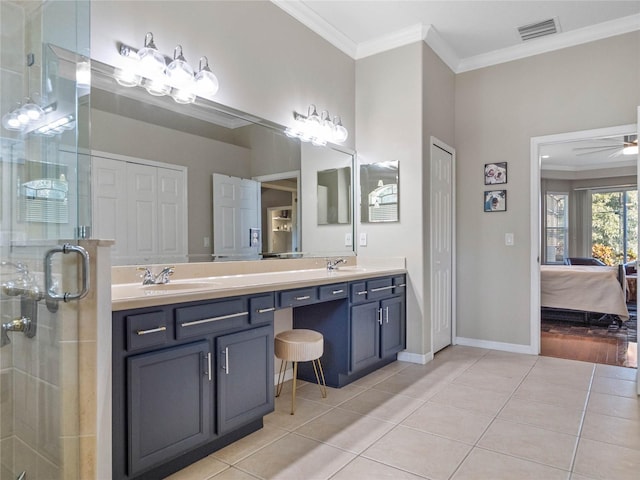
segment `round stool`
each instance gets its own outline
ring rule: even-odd
[[[298,362],[311,361],[322,398],[326,398],[326,386],[320,358],[323,354],[323,335],[316,331],[305,329],[294,329],[281,332],[275,336],[275,356],[281,360],[281,364],[276,392],[276,398],[280,395],[284,381],[284,374],[286,370],[287,362],[293,362],[293,384],[291,410],[291,416],[295,411],[295,402],[297,371]],[[322,384],[318,375],[319,369],[322,380]]]

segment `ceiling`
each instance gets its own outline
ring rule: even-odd
[[[374,0],[272,0],[275,4],[347,54],[356,59],[421,40],[426,41],[454,72],[458,73],[590,41],[640,29],[640,0],[572,1],[537,0],[500,1]],[[559,33],[527,41],[521,41],[517,27],[556,17],[560,29]]]

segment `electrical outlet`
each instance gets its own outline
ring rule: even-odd
[[[345,236],[345,246],[347,246],[348,247],[353,245],[352,236],[352,234],[350,233],[346,233]]]
[[[359,240],[359,246],[365,247],[366,245],[367,247],[367,234],[365,233],[360,233]]]
[[[512,233],[505,233],[505,245],[508,246],[513,246],[514,244],[514,234]]]

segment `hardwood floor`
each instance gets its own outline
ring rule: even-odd
[[[606,338],[574,336],[560,333],[554,333],[542,332],[541,341],[541,355],[546,356],[584,361],[602,364],[613,365],[619,365],[618,353],[619,349],[619,339],[615,338]]]

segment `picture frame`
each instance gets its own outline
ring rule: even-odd
[[[505,212],[507,209],[507,190],[491,190],[487,191],[484,191],[484,212]]]
[[[484,165],[484,185],[507,184],[507,162],[501,162],[497,163],[490,163]]]

